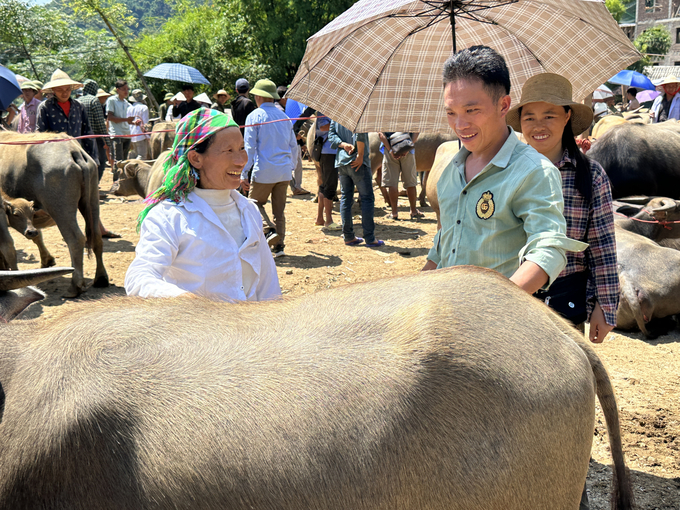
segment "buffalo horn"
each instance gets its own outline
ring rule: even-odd
[[[9,271],[0,271],[0,291],[7,291],[38,284],[42,282],[50,280],[54,278],[72,273],[75,269],[71,267],[54,267],[50,268],[45,268],[29,270]]]
[[[666,212],[674,209],[678,206],[675,200],[665,198],[660,200],[661,206],[652,209],[651,212],[656,213]]]

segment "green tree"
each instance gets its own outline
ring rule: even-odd
[[[235,80],[241,76],[256,77],[266,77],[269,73],[269,68],[260,64],[255,57],[251,41],[245,29],[245,20],[234,10],[216,8],[208,4],[199,4],[186,0],[182,0],[175,5],[175,15],[165,23],[157,33],[142,36],[132,49],[142,68],[149,69],[163,62],[180,63],[194,67],[200,71],[212,84],[212,89],[221,88],[232,90]],[[157,94],[162,90],[175,92],[179,87],[178,83],[153,80],[151,84],[153,92]]]
[[[633,44],[643,54],[643,58],[628,68],[639,72],[644,72],[644,67],[651,66],[655,59],[649,56],[662,56],[667,54],[671,46],[671,35],[664,25],[659,25],[646,30],[636,38]]]
[[[625,7],[620,0],[606,0],[606,7],[609,11],[614,19],[619,23],[626,10]]]
[[[287,84],[292,80],[303,57],[306,46],[306,40],[355,3],[355,0],[215,0],[225,10],[236,10],[241,13],[246,22],[246,28],[251,37],[253,47],[259,60],[271,68],[271,79],[278,84]]]
[[[69,43],[69,17],[54,17],[45,7],[28,4],[18,0],[0,0],[0,52],[6,64],[21,64],[24,60],[28,62],[27,66],[20,66],[27,75],[33,74],[36,79],[43,79],[44,75],[36,61],[37,57],[53,55]]]
[[[104,23],[119,45],[125,53],[134,68],[139,80],[146,91],[153,106],[158,110],[159,106],[154,96],[148,86],[136,62],[122,38],[129,33],[129,27],[135,23],[135,19],[125,5],[114,0],[67,0],[69,5],[74,11],[75,15],[86,20],[99,17]]]

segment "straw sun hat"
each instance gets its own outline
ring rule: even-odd
[[[213,95],[213,98],[217,99],[217,96],[222,95],[230,96],[226,90],[222,89],[219,89],[217,93]]]
[[[658,86],[662,86],[667,84],[680,83],[680,79],[673,75],[671,75],[664,78],[657,84],[654,85]]]
[[[42,91],[46,93],[53,92],[52,88],[63,86],[70,85],[72,90],[74,90],[82,87],[83,84],[71,79],[63,70],[57,69],[52,75],[50,81],[44,84]]]
[[[110,97],[112,94],[109,93],[100,88],[99,88],[95,97],[99,98],[104,97]]]
[[[560,106],[569,106],[571,110],[572,131],[576,134],[581,133],[591,126],[593,118],[593,112],[589,106],[572,101],[572,85],[567,79],[559,75],[551,73],[544,73],[533,76],[526,81],[523,87],[520,103],[509,110],[505,120],[516,132],[521,132],[519,109],[526,104],[537,102],[545,102]]]

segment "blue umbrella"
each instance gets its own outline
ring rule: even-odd
[[[22,91],[14,73],[4,66],[0,66],[0,110],[6,110],[13,100],[22,94]]]
[[[177,63],[165,63],[157,66],[143,75],[146,77],[150,77],[187,83],[198,83],[210,85],[210,82],[195,68],[185,65]]]
[[[615,76],[608,80],[608,82],[620,85],[624,85],[626,86],[649,90],[654,90],[655,86],[648,77],[641,73],[629,70],[625,70],[616,74]]]

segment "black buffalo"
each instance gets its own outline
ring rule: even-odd
[[[588,156],[600,163],[610,179],[613,197],[618,198],[633,195],[665,196],[680,199],[680,126],[675,120],[662,123],[647,125],[626,123],[613,127],[593,144]]]

